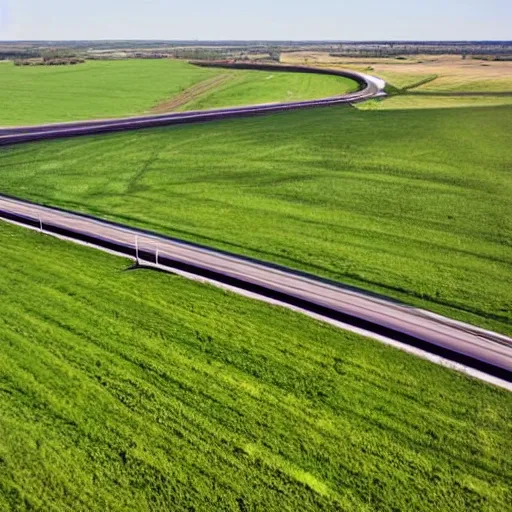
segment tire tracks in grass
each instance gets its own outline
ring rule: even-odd
[[[160,153],[158,147],[155,147],[151,153],[149,157],[143,164],[140,168],[130,179],[126,185],[125,194],[132,194],[137,192],[141,190],[139,183],[144,176],[150,169],[153,165],[159,158]]]
[[[215,76],[186,89],[181,93],[176,96],[157,105],[151,110],[151,113],[156,114],[161,114],[173,111],[195,100],[232,80],[236,76],[231,73],[224,73]]]

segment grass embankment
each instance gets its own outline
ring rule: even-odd
[[[354,81],[338,77],[287,73],[271,73],[256,71],[237,71],[197,67],[185,62],[164,59],[160,60],[91,61],[77,66],[48,67],[44,66],[29,67],[3,66],[0,75],[0,89],[2,96],[2,107],[0,111],[0,126],[27,125],[41,123],[127,116],[151,112],[165,112],[173,109],[173,98],[183,99],[177,103],[183,109],[215,107],[318,98],[340,94],[358,88]]]
[[[512,333],[512,216],[511,141],[512,108],[416,111],[362,112],[349,108],[321,109],[209,124],[49,142],[1,149],[0,154],[0,192],[87,212],[217,247],[273,261],[393,296],[407,302],[507,333]]]
[[[338,510],[363,511],[482,510],[503,512],[511,501],[512,453],[512,395],[380,344],[316,322],[304,316],[169,275],[150,271],[127,271],[128,261],[0,223],[0,340],[0,510]]]

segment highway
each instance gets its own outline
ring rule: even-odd
[[[162,236],[142,230],[54,208],[47,207],[0,195],[0,217],[52,234],[58,235],[134,258],[143,263],[170,270],[176,269],[280,301],[353,326],[420,348],[512,383],[512,338],[468,325],[372,294],[346,287],[293,270]]]
[[[347,326],[421,350],[510,383],[512,382],[512,338],[459,322],[379,296],[331,282],[290,269],[170,238],[154,233],[55,208],[46,207],[0,194],[0,218],[39,230],[133,258],[146,265],[152,265],[165,270],[183,272],[188,276],[199,276],[213,282],[225,285],[234,290],[273,300],[292,308],[311,313],[322,319],[340,322]],[[216,120],[265,114],[296,109],[348,104],[384,95],[384,82],[379,79],[351,71],[336,71],[295,66],[283,69],[298,72],[314,72],[351,77],[359,83],[361,90],[345,95],[317,100],[136,117],[8,128],[0,129],[0,146],[50,139]],[[274,69],[278,66],[255,66],[251,64],[251,69]]]

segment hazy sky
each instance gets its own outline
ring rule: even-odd
[[[0,40],[39,39],[249,39],[293,40],[306,39],[356,40],[381,39],[439,39],[444,40],[485,39],[512,39],[512,0],[350,0],[179,0],[0,0]]]

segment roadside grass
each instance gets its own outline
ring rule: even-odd
[[[421,74],[415,73],[411,74],[396,72],[381,72],[377,75],[389,84],[399,89],[404,90],[410,89],[418,86],[424,83],[433,81],[438,78],[436,74],[423,73]],[[373,71],[366,71],[371,74]]]
[[[440,96],[428,94],[401,94],[389,97],[382,100],[373,100],[356,105],[359,110],[396,110],[401,109],[405,110],[410,109],[440,109],[489,107],[498,106],[512,105],[512,92],[510,96],[486,96],[466,95]]]
[[[0,473],[0,507],[4,510],[255,510],[448,511],[479,510],[503,512],[511,503],[512,453],[512,395],[373,341],[328,326],[296,313],[261,303],[174,276],[146,270],[128,270],[128,261],[0,222]]]
[[[477,61],[468,62],[449,60],[445,61],[441,58],[440,62],[430,61],[423,63],[415,63],[406,67],[398,65],[377,65],[372,72],[387,81],[390,85],[398,90],[398,95],[393,94],[382,100],[359,104],[358,108],[365,110],[375,110],[443,108],[478,107],[499,106],[512,104],[512,67],[509,63],[495,62],[483,65]],[[416,73],[406,73],[413,67]],[[434,74],[423,74],[431,70]]]
[[[0,126],[10,126],[104,118],[112,118],[158,111],[170,111],[164,108],[166,104],[173,105],[173,98],[184,99],[189,89],[194,100],[185,106],[181,105],[181,110],[259,103],[318,98],[344,93],[358,88],[354,81],[338,77],[289,73],[269,73],[257,71],[235,71],[194,66],[182,61],[165,59],[157,60],[141,60],[131,59],[116,61],[91,61],[75,66],[49,66],[17,67],[11,64],[3,66],[0,75],[0,90],[2,94],[2,107],[0,111]],[[204,93],[195,99],[198,92]]]
[[[357,82],[346,78],[333,76],[298,73],[250,71],[236,71],[236,78],[223,84],[180,108],[180,110],[191,110],[255,104],[272,102],[297,101],[321,98],[340,95],[358,90]]]
[[[490,94],[498,92],[512,92],[512,73],[508,72],[508,76],[501,77],[500,75],[488,77],[477,74],[457,74],[442,76],[435,80],[419,87],[418,90],[422,91],[453,92],[465,92],[486,93]],[[492,66],[492,64],[485,64],[485,66]]]
[[[0,149],[0,192],[89,213],[185,239],[301,269],[342,282],[374,290],[421,307],[505,333],[512,334],[512,181],[509,167],[512,160],[512,107],[416,111],[360,111],[347,107],[292,112],[269,116],[7,147]]]

